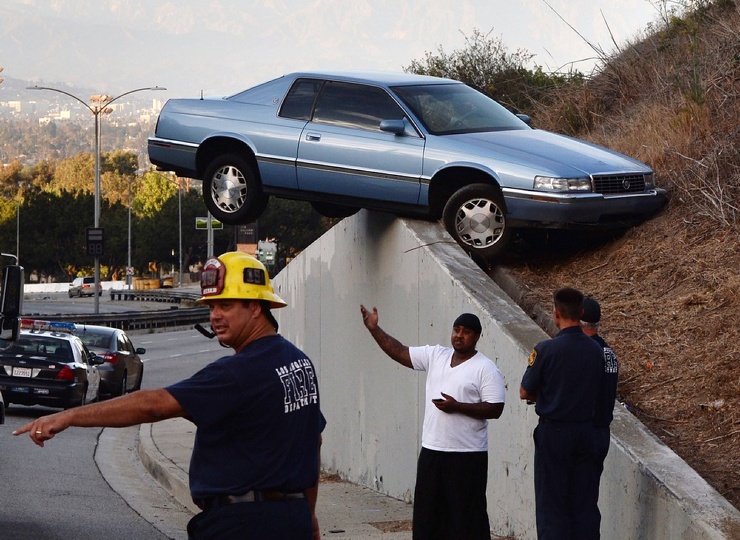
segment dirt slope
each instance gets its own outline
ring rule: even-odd
[[[617,353],[620,363],[618,397],[636,416],[734,505],[740,508],[740,370],[737,365],[740,353],[740,243],[736,233],[717,234],[710,226],[680,227],[680,210],[670,209],[653,220],[604,245],[599,242],[566,234],[517,245],[502,263],[527,292],[520,303],[528,311],[537,305],[550,310],[552,291],[562,286],[573,286],[599,299],[603,314],[601,333]]]
[[[670,205],[655,218],[613,239],[595,238],[564,231],[516,243],[501,261],[528,291],[521,302],[526,310],[538,304],[550,311],[552,290],[571,285],[595,297],[602,304],[602,333],[620,359],[619,397],[632,412],[738,509],[740,505],[740,249],[740,5],[736,0],[696,3],[697,10],[681,17],[667,17],[663,24],[650,29],[642,39],[609,58],[601,72],[581,87],[563,88],[533,116],[536,127],[563,132],[607,146],[650,164],[655,171],[657,184],[669,191]]]

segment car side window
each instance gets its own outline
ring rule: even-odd
[[[76,356],[80,358],[81,362],[86,364],[90,364],[89,357],[88,358],[89,353],[88,350],[81,341],[75,341],[77,340],[71,342],[72,347],[77,352]]]
[[[324,81],[313,79],[297,79],[285,97],[278,116],[300,120],[309,121],[316,97]]]
[[[133,349],[130,343],[122,333],[117,336],[117,350],[123,352],[132,353]]]
[[[352,128],[376,131],[380,131],[380,121],[385,120],[396,120],[403,119],[405,115],[403,111],[393,99],[382,89],[377,87],[339,82],[327,82],[322,88],[317,100],[313,118],[313,122],[336,125]]]

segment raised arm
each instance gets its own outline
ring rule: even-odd
[[[13,432],[14,435],[28,434],[35,443],[43,448],[45,442],[69,427],[124,427],[163,420],[169,418],[185,416],[185,412],[175,398],[166,389],[142,390],[110,400],[74,408],[36,419]]]
[[[372,311],[368,310],[365,306],[361,305],[360,308],[363,319],[363,323],[382,350],[391,358],[400,364],[409,368],[413,368],[408,347],[404,345],[381,329],[378,325],[379,318],[377,308],[373,307]]]

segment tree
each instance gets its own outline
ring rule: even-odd
[[[20,231],[21,241],[19,257],[24,267],[49,275],[70,277],[77,267],[87,264],[92,264],[92,258],[87,257],[85,229],[93,222],[94,204],[92,195],[81,195],[65,191],[58,194],[40,191],[36,192],[31,191],[27,195],[20,212]]]
[[[135,177],[138,166],[138,157],[134,152],[118,150],[101,155],[101,187],[105,195],[105,198],[112,203],[119,202],[128,205],[128,195],[129,185]]]
[[[283,199],[273,197],[258,222],[260,239],[267,238],[275,239],[278,243],[278,259],[283,260],[287,257],[294,257],[318,238],[332,226],[334,221],[324,218],[314,210],[308,202]]]
[[[177,186],[172,182],[171,177],[160,172],[156,171],[147,171],[142,178],[141,185],[134,198],[133,203],[134,210],[137,215],[144,218],[150,218],[155,216],[162,208],[165,202],[173,196],[177,194]]]
[[[476,28],[471,37],[465,36],[465,48],[448,54],[440,46],[437,55],[427,52],[423,60],[415,60],[403,70],[419,74],[449,78],[461,81],[495,99],[515,112],[531,114],[537,101],[544,97],[545,91],[573,79],[582,81],[583,75],[576,71],[565,74],[545,74],[538,66],[532,71],[525,66],[534,56],[525,49],[518,49],[511,53],[499,37],[491,37],[492,30],[485,34]]]

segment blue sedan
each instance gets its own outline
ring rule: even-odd
[[[270,196],[310,201],[317,212],[330,217],[344,217],[365,208],[443,221],[448,232],[467,251],[489,261],[502,251],[516,228],[562,228],[578,226],[631,226],[650,217],[666,204],[666,192],[654,185],[653,171],[646,164],[614,151],[569,137],[529,127],[528,118],[515,115],[490,98],[458,81],[410,74],[355,72],[307,72],[290,74],[225,98],[169,100],[161,111],[154,136],[148,141],[149,160],[160,169],[202,180],[205,205],[215,218],[230,225],[252,222],[262,214]]]

